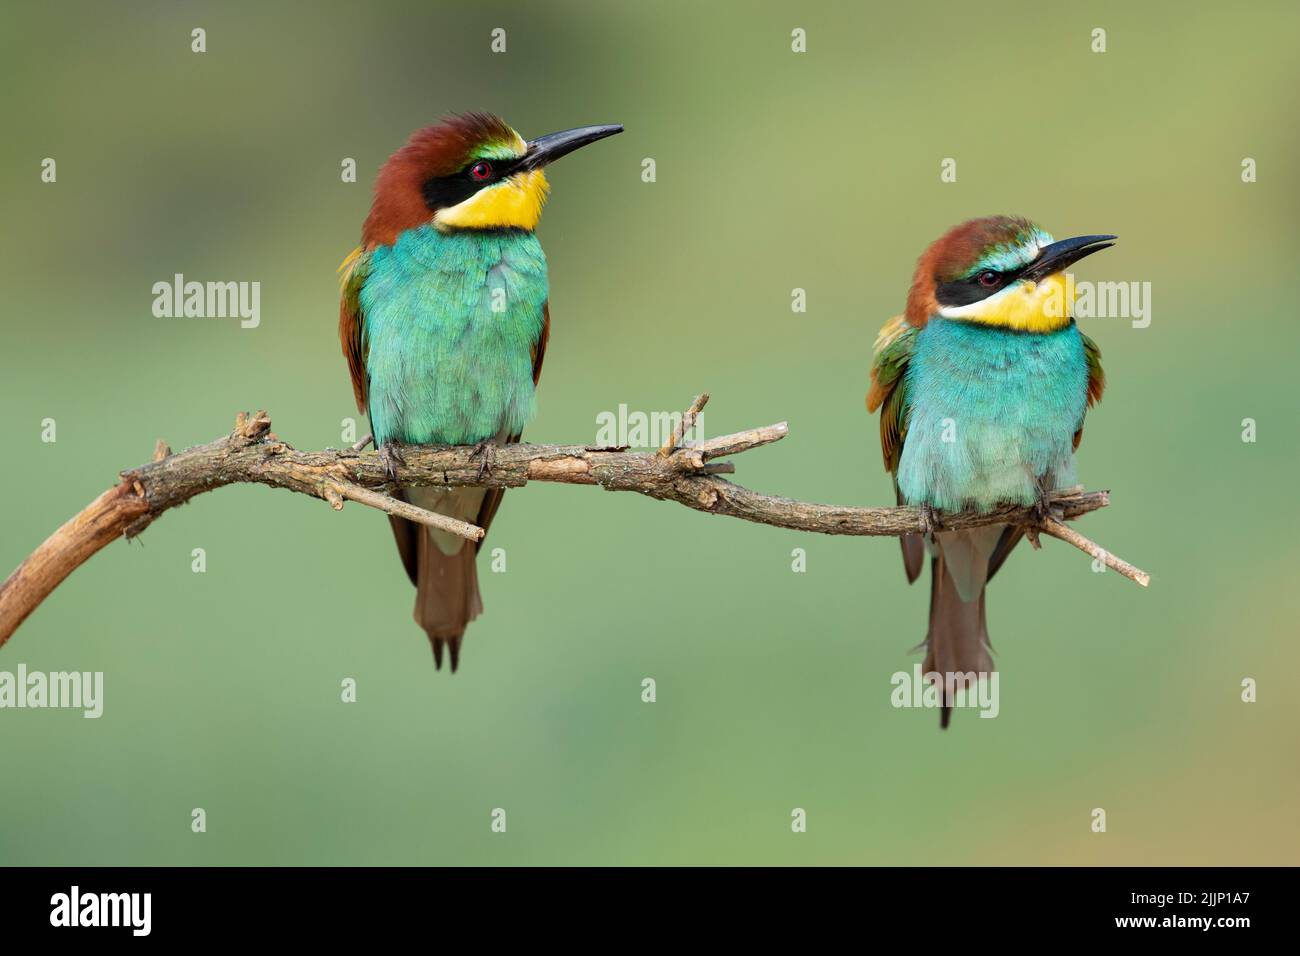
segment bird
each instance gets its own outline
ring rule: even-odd
[[[339,335],[358,409],[368,417],[374,444],[394,485],[404,444],[474,445],[486,466],[494,443],[517,443],[536,408],[536,392],[550,331],[547,261],[535,233],[549,189],[544,167],[580,148],[623,131],[620,124],[584,126],[526,140],[497,115],[473,111],[448,116],[411,134],[380,168],[359,244],[340,265]],[[467,624],[482,612],[476,566],[477,543],[399,517],[389,516],[403,566],[416,589],[414,616],[431,643],[436,669],[441,670],[445,647],[454,674]],[[398,496],[415,505],[488,528],[502,502],[502,488],[399,488]]]
[[[1075,484],[1075,459],[1087,410],[1101,399],[1106,384],[1098,345],[1080,330],[1071,314],[1074,284],[1064,271],[1082,258],[1114,245],[1114,235],[1088,235],[1057,241],[1037,224],[1023,217],[1001,215],[973,219],[954,226],[928,246],[917,262],[904,313],[884,324],[875,343],[866,403],[869,414],[879,411],[880,444],[886,470],[892,475],[898,503],[922,509],[922,532],[900,538],[908,583],[916,582],[928,552],[931,570],[931,596],[923,669],[933,684],[947,679],[940,705],[940,727],[948,727],[955,690],[994,670],[986,622],[985,588],[1025,533],[1024,526],[994,525],[958,531],[942,531],[942,512],[989,511],[1003,505],[1030,506],[1040,518],[1050,513],[1051,491]]]

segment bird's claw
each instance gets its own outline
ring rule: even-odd
[[[407,464],[398,444],[391,442],[384,442],[379,449],[379,456],[390,481],[397,483],[397,466]]]
[[[1042,526],[1049,519],[1059,522],[1064,521],[1064,510],[1054,503],[1052,493],[1048,491],[1041,491],[1032,507],[1031,512],[1036,526]]]
[[[471,453],[471,458],[479,458],[479,466],[477,478],[481,482],[490,469],[494,455],[495,443],[490,439],[484,439],[475,444]]]
[[[920,505],[920,517],[921,533],[923,537],[933,537],[933,534],[938,530],[940,525],[938,515],[933,506],[928,503],[924,503]]]

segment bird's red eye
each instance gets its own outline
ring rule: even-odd
[[[474,180],[479,181],[484,181],[490,178],[492,174],[492,167],[488,162],[480,161],[471,168],[471,175]]]
[[[983,286],[989,288],[997,286],[1000,280],[999,274],[992,271],[985,271],[978,276],[978,282]]]

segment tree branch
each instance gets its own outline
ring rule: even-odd
[[[659,457],[667,457],[677,448],[686,433],[693,427],[698,416],[707,403],[710,397],[708,393],[702,393],[696,398],[658,451]]]
[[[343,450],[299,451],[275,436],[265,411],[250,417],[241,412],[231,435],[174,454],[160,439],[152,462],[121,473],[121,480],[52,534],[0,586],[0,645],[69,574],[116,537],[136,537],[165,512],[202,493],[234,483],[259,483],[317,497],[339,510],[346,499],[476,540],[483,538],[484,529],[414,506],[399,498],[378,453],[357,451],[364,443]],[[718,477],[734,470],[731,463],[713,461],[780,440],[789,432],[784,423],[682,445],[682,437],[708,398],[701,394],[668,441],[656,452],[630,452],[626,448],[577,445],[515,444],[494,447],[487,470],[477,446],[408,446],[396,474],[402,486],[519,488],[531,481],[592,485],[673,501],[695,510],[799,531],[840,535],[895,536],[923,532],[922,510],[909,507],[836,507],[757,493]],[[985,513],[964,512],[941,515],[940,530],[955,530],[1004,523],[1019,524],[1069,543],[1145,587],[1150,577],[1061,523],[1109,505],[1109,492],[1074,489],[1053,496],[1054,518],[1039,522],[1030,508],[1006,507]]]

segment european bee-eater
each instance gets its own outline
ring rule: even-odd
[[[881,410],[880,435],[885,467],[893,475],[899,503],[922,507],[934,531],[901,539],[908,583],[919,576],[926,551],[931,555],[932,589],[924,671],[942,676],[988,674],[993,670],[985,618],[985,587],[1023,535],[1023,527],[999,525],[954,532],[943,532],[940,511],[987,510],[1006,504],[1036,507],[1043,514],[1051,491],[1075,484],[1074,454],[1080,442],[1086,409],[1100,399],[1104,387],[1099,348],[1074,323],[1064,270],[1079,259],[1110,246],[1114,236],[1094,235],[1056,241],[1033,222],[999,215],[960,223],[930,245],[918,261],[904,314],[887,323],[876,340],[867,410]],[[952,701],[944,694],[940,726],[948,726]],[[970,681],[957,676],[956,687],[968,686]]]
[[[536,408],[535,392],[549,335],[547,264],[535,232],[549,188],[543,167],[578,148],[622,131],[619,125],[590,126],[558,132],[527,142],[497,116],[471,111],[417,131],[380,169],[360,245],[343,262],[339,332],[359,408],[368,415],[374,441],[391,472],[405,444],[480,444],[486,457],[491,442],[517,442]],[[390,518],[400,555],[417,593],[414,617],[427,633],[439,670],[446,644],[454,673],[466,625],[482,611],[476,572],[477,547],[454,535],[398,518]],[[500,504],[503,490],[407,488],[401,494],[413,504],[488,528]]]

